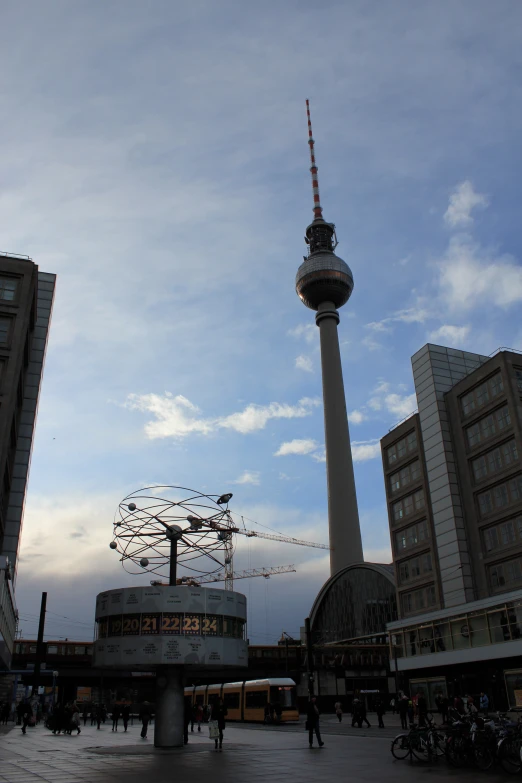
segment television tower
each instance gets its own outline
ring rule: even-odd
[[[314,220],[306,229],[305,241],[308,246],[308,254],[299,268],[296,277],[296,292],[305,305],[316,312],[316,323],[320,331],[325,436],[331,576],[350,564],[363,561],[363,554],[345,397],[337,327],[340,319],[338,309],[349,300],[354,284],[352,272],[346,263],[333,252],[338,245],[334,224],[326,222],[323,218],[318,185],[318,169],[316,163],[308,99],[306,100],[314,204],[313,208]]]

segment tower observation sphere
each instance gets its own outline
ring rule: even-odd
[[[308,129],[314,206],[314,220],[306,229],[305,241],[308,247],[308,254],[298,269],[295,282],[297,294],[305,305],[316,312],[316,323],[320,331],[321,357],[325,435],[326,467],[328,491],[328,511],[330,546],[330,563],[332,575],[353,564],[363,562],[363,554],[343,379],[337,327],[339,320],[338,308],[346,304],[352,293],[354,285],[353,275],[348,265],[334,253],[337,246],[337,239],[334,224],[326,222],[323,217],[319,194],[318,177],[308,100],[307,102]]]
[[[316,312],[322,302],[330,302],[337,308],[343,306],[350,298],[354,285],[353,276],[349,266],[330,249],[317,249],[308,256],[299,267],[296,277],[296,292],[305,305]],[[314,221],[307,231],[307,239],[309,234],[313,236],[318,228],[323,232],[325,227],[334,232],[334,226],[326,223],[324,227]],[[331,238],[327,244],[332,245]]]

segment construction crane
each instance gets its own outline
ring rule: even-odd
[[[294,565],[289,565],[287,566],[265,567],[234,572],[230,575],[225,572],[218,573],[207,578],[199,581],[199,584],[205,584],[213,582],[222,582],[229,578],[233,580],[255,577],[263,577],[268,579],[272,575],[294,572],[296,572],[296,569]]]
[[[303,546],[321,549],[328,550],[331,548],[328,545],[302,540],[291,537],[278,534],[269,534],[256,531],[238,528],[233,531],[240,535],[244,535],[248,537],[254,537],[271,540]]]
[[[214,517],[196,517],[192,515],[187,516],[187,520],[190,524],[191,529],[200,529],[207,526],[218,533],[218,537],[223,543],[225,550],[225,579],[220,581],[225,581],[225,589],[232,589],[235,576],[233,569],[233,534],[241,535],[250,538],[257,538],[302,546],[330,550],[328,545],[307,541],[288,536],[278,534],[261,532],[247,529],[244,524],[244,520],[242,516],[243,528],[233,522],[231,512],[227,509],[224,516],[221,514]],[[228,502],[233,495],[229,494],[217,500],[218,504]],[[276,569],[271,573],[283,573],[286,571],[280,571]],[[263,572],[251,575],[264,575]]]
[[[233,580],[256,577],[263,577],[268,579],[272,575],[295,572],[297,571],[294,565],[286,565],[288,566],[266,567],[252,569],[229,573],[227,572],[220,572],[200,580],[192,577],[181,577],[176,580],[177,584],[197,587],[203,584],[220,582],[224,582],[229,579]],[[167,585],[159,580],[154,580],[150,582],[152,586],[163,585]]]

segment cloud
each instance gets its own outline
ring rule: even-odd
[[[465,344],[469,335],[471,326],[467,325],[457,326],[448,324],[444,324],[436,330],[431,332],[429,336],[430,341],[436,342],[440,342],[445,345],[450,345],[450,347],[457,347]]]
[[[381,452],[379,439],[372,439],[367,441],[353,441],[351,445],[352,455],[353,462],[364,462],[380,456]]]
[[[309,456],[317,462],[322,463],[326,462],[326,449],[315,441],[311,440],[294,440],[290,442],[283,443],[274,456],[298,455]],[[379,438],[365,441],[351,441],[352,458],[354,462],[363,462],[374,458],[380,455],[380,451]]]
[[[291,441],[282,443],[278,450],[275,452],[274,456],[303,455],[309,454],[317,449],[319,444],[315,440],[309,439],[295,439]]]
[[[429,316],[428,310],[423,307],[417,306],[396,311],[389,316],[379,321],[372,322],[365,324],[366,328],[374,332],[391,332],[393,323],[404,323],[408,324],[415,323],[424,323]]]
[[[310,323],[305,324],[301,324],[295,327],[288,330],[287,334],[290,336],[298,339],[301,338],[305,339],[305,341],[309,343],[313,343],[317,338],[318,330],[316,325]]]
[[[477,207],[487,207],[489,203],[487,196],[475,192],[472,184],[469,180],[465,180],[456,187],[455,191],[451,194],[448,207],[444,215],[444,220],[448,226],[454,228],[463,227],[467,227],[473,223],[472,210]]]
[[[306,372],[313,373],[313,367],[311,358],[307,356],[303,355],[299,355],[295,361],[295,367]]]
[[[201,417],[199,408],[182,395],[173,396],[169,391],[162,395],[151,393],[142,395],[130,394],[123,406],[128,409],[152,414],[156,419],[145,424],[145,433],[149,439],[166,438],[182,439],[193,433],[208,435],[219,429],[231,429],[243,434],[249,433],[263,429],[269,420],[299,418],[311,415],[312,409],[321,404],[318,398],[303,398],[294,406],[275,402],[265,406],[250,404],[243,410],[232,414],[211,419]]]
[[[450,310],[470,309],[484,303],[497,305],[503,309],[522,301],[522,266],[510,255],[496,256],[490,252],[484,250],[467,235],[460,235],[451,239],[445,257],[439,265],[441,298]]]
[[[354,410],[348,414],[348,419],[349,423],[356,425],[361,423],[367,419],[366,415],[362,412],[358,410]]]
[[[256,471],[250,471],[246,470],[235,480],[231,481],[232,484],[245,485],[249,484],[257,486],[260,485],[260,472]]]
[[[388,411],[400,418],[404,418],[417,409],[417,401],[415,393],[408,395],[402,395],[395,393],[385,395],[384,403]]]

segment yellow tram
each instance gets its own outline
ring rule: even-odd
[[[274,707],[279,704],[281,708],[280,722],[299,721],[299,714],[297,702],[297,691],[295,682],[289,678],[273,678],[265,679],[199,686],[185,687],[185,699],[194,705],[198,704],[202,706],[212,703],[215,698],[222,698],[227,709],[227,721],[265,722],[266,706],[270,703]]]

